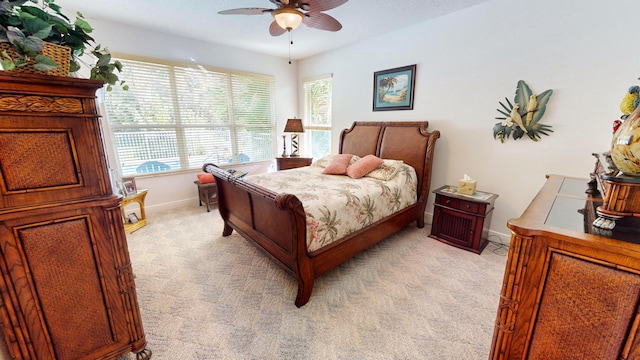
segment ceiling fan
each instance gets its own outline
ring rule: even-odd
[[[268,0],[277,6],[277,9],[263,8],[242,8],[220,11],[219,14],[228,15],[233,15],[237,14],[246,15],[258,15],[271,13],[275,20],[270,24],[269,31],[272,36],[279,36],[297,27],[302,23],[309,27],[329,31],[339,31],[342,27],[341,23],[333,17],[321,12],[335,8],[347,2],[349,0]]]

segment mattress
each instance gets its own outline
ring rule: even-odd
[[[311,253],[402,209],[417,202],[417,177],[414,169],[406,164],[399,164],[397,173],[390,180],[383,180],[367,176],[357,179],[353,179],[345,175],[322,175],[323,168],[315,163],[310,166],[245,177],[246,181],[253,183],[277,193],[286,193],[295,195],[302,203],[306,214],[307,251]]]

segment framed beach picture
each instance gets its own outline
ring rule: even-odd
[[[374,72],[374,79],[373,111],[402,110],[413,110],[416,64],[412,65],[385,70]]]

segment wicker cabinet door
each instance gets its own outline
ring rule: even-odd
[[[580,244],[544,236],[534,237],[525,237],[514,234],[511,241],[497,316],[490,359],[495,360],[543,359],[640,359],[638,348],[640,341],[640,266],[637,258],[631,257],[616,249],[605,251],[597,244],[584,243]]]
[[[121,251],[124,239],[112,238],[111,235],[121,229],[105,228],[101,225],[119,219],[118,197],[114,197],[111,201],[98,206],[89,203],[69,205],[53,213],[48,209],[31,210],[17,217],[12,214],[0,217],[0,244],[3,251],[0,261],[4,275],[2,281],[2,295],[6,310],[2,311],[2,320],[5,337],[16,341],[7,345],[20,353],[22,358],[41,359],[95,359],[107,353],[125,353],[131,350],[129,343],[144,337],[141,326],[138,330],[128,328],[126,319],[136,314],[128,313],[126,304],[133,302],[136,306],[133,278],[128,253]]]
[[[640,298],[640,273],[619,269],[615,265],[598,263],[590,259],[581,258],[574,255],[553,251],[547,263],[547,274],[529,349],[528,357],[532,359],[617,359],[622,354],[635,318]],[[599,341],[585,341],[585,339],[596,339]]]

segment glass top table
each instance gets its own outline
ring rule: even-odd
[[[590,198],[585,192],[587,188],[587,180],[583,179],[569,178],[565,178],[561,186],[545,221],[545,224],[573,231],[586,233],[619,240],[635,243],[640,243],[640,219],[634,218],[624,218],[617,221],[616,226],[613,230],[606,230],[592,226],[593,219],[597,218],[596,209],[603,201],[601,197]]]

